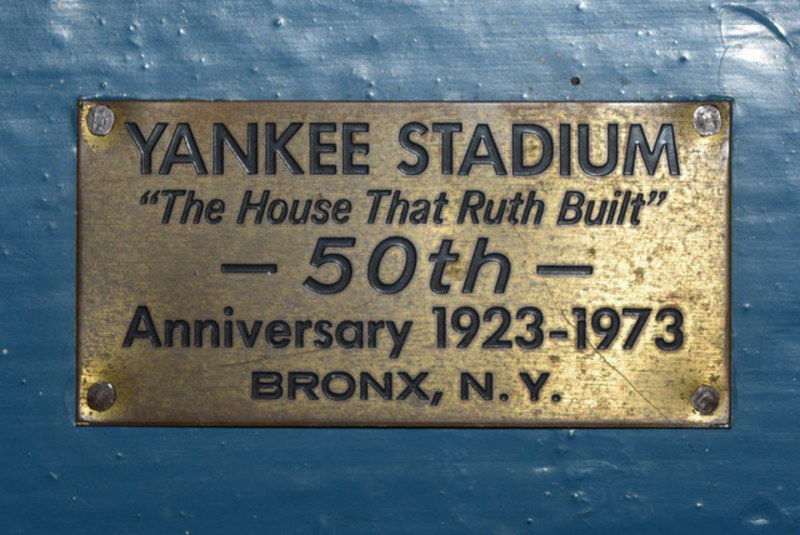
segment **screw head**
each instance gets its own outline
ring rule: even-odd
[[[105,382],[97,382],[90,387],[87,393],[87,404],[92,410],[101,411],[107,410],[115,403],[116,395],[114,387],[111,383]]]
[[[115,123],[115,116],[112,110],[108,107],[104,105],[96,105],[89,109],[86,119],[88,128],[91,133],[98,136],[105,136],[109,134]]]
[[[691,404],[696,411],[702,415],[710,415],[717,409],[720,399],[719,394],[712,386],[702,385],[694,392],[691,398]]]
[[[715,106],[709,105],[701,105],[693,112],[692,123],[696,131],[702,136],[710,136],[719,132],[722,126],[722,120],[720,112]]]

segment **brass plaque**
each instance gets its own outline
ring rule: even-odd
[[[324,426],[550,426],[727,427],[730,421],[730,102],[223,102],[81,101],[78,116],[77,420],[79,424]]]

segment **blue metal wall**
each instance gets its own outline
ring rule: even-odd
[[[800,186],[798,52],[800,48],[800,6],[796,0],[725,3],[626,0],[496,1],[256,1],[5,0],[0,6],[0,293],[0,533],[406,532],[424,531],[492,533],[630,531],[667,533],[796,532],[800,529],[800,393],[798,190]],[[705,98],[721,95],[735,97],[733,296],[734,421],[732,430],[418,430],[82,428],[74,427],[75,113],[77,98],[544,100],[573,99],[632,100]]]

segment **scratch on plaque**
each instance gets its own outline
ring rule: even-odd
[[[219,367],[228,367],[256,363],[264,361],[270,360],[270,355],[265,357],[261,357],[244,361],[220,364]],[[310,350],[280,355],[280,358],[286,358],[307,355],[323,351],[322,349],[310,349]]]
[[[587,344],[600,359],[623,379],[638,395],[666,421],[671,422],[671,419],[662,411],[638,388],[634,384],[624,373],[604,356],[591,342],[587,340]],[[558,307],[558,311],[566,323],[572,327],[576,327],[569,319],[562,308]],[[543,283],[547,291],[550,295],[555,304],[555,298],[546,280],[542,280]]]
[[[592,343],[587,340],[587,344],[600,359],[626,382],[632,390],[636,392],[639,396],[667,422],[671,422],[671,419],[650,400],[624,373],[604,356]],[[569,319],[565,312],[561,307],[556,307],[559,313],[567,324],[574,328],[576,326]],[[550,287],[545,279],[540,279],[550,296],[553,303],[556,304],[556,299]],[[534,245],[525,235],[515,228],[515,232],[524,240]]]
[[[270,360],[271,356],[264,356],[266,357],[261,357],[244,361],[220,364],[219,367],[229,367],[256,363]],[[306,351],[301,351],[293,353],[281,355],[281,358],[286,358],[313,354],[325,350],[317,348],[318,349],[310,349]],[[354,309],[359,310],[363,308],[372,299],[368,298],[354,305]]]

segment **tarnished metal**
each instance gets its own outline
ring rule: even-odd
[[[104,138],[92,134],[85,118],[97,102],[82,102],[79,107],[78,292],[78,423],[209,425],[597,426],[726,426],[729,422],[729,194],[730,103],[465,103],[157,102],[105,101],[118,123]],[[126,394],[103,413],[91,410],[86,393],[97,382],[111,382]],[[717,109],[721,120],[715,136],[697,127],[697,106]],[[706,414],[692,398],[699,383],[715,389],[719,407]]]

